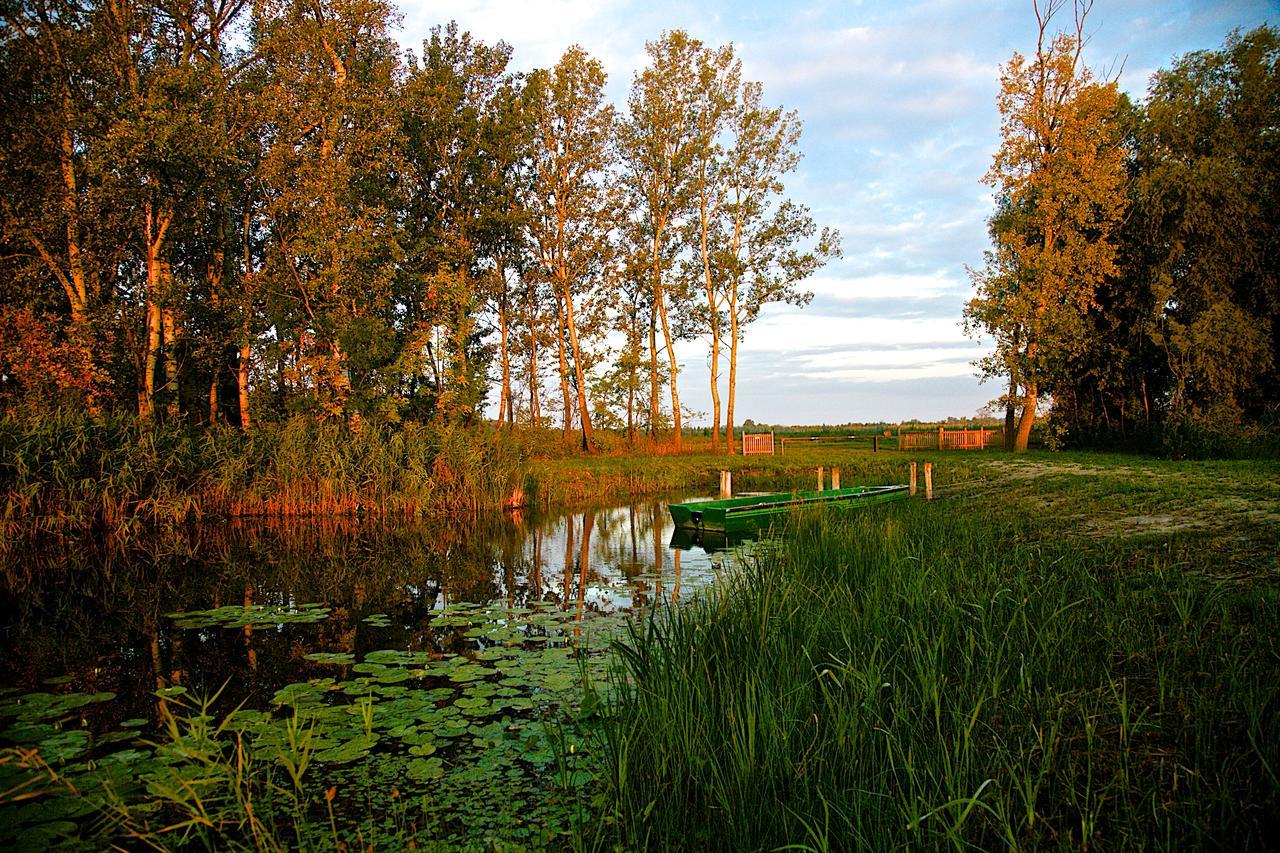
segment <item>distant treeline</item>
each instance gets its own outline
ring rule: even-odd
[[[417,56],[403,53],[388,33],[398,14],[385,0],[216,0],[204,4],[157,0],[14,0],[0,19],[0,279],[0,408],[41,412],[61,404],[173,423],[281,421],[296,414],[336,422],[473,421],[496,398],[500,423],[561,424],[589,446],[594,426],[624,428],[632,438],[682,425],[674,340],[701,335],[712,347],[714,419],[732,438],[737,352],[744,330],[771,301],[806,302],[797,285],[839,251],[838,238],[785,196],[783,181],[799,161],[797,115],[769,105],[759,84],[745,80],[732,47],[712,48],[676,30],[647,45],[649,64],[636,74],[625,112],[604,100],[605,69],[578,47],[569,48],[553,68],[514,74],[507,44],[486,45],[451,25],[434,29]],[[721,402],[720,361],[728,363],[727,402]]]
[[[1097,80],[1080,62],[1085,7],[1078,3],[1072,31],[1055,36],[1050,20],[1064,3],[1045,4],[1038,49],[1033,57],[1016,55],[1003,70],[1000,104],[1003,140],[986,180],[997,193],[998,210],[989,222],[993,248],[973,277],[979,293],[965,311],[970,329],[996,341],[996,350],[982,363],[985,375],[1007,383],[1007,423],[1024,443],[1039,402],[1053,400],[1046,438],[1051,444],[1157,446],[1180,455],[1280,450],[1280,139],[1280,35],[1269,25],[1229,36],[1222,50],[1190,53],[1153,76],[1146,103],[1133,104],[1108,80]]]

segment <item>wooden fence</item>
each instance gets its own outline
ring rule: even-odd
[[[1000,441],[1002,434],[1000,430],[987,428],[967,429],[946,429],[940,426],[936,431],[932,430],[901,433],[899,437],[899,449],[984,449],[990,445]]]
[[[774,455],[774,436],[772,432],[765,434],[742,434],[742,455]]]

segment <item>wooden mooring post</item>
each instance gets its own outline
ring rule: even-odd
[[[832,470],[831,487],[833,490],[840,489],[840,468],[833,468]]]
[[[924,472],[926,495],[926,499],[931,501],[933,497],[932,468],[932,465],[929,461],[924,464]]]
[[[873,436],[873,452],[878,452],[879,446],[879,436]]]
[[[909,491],[909,495],[914,496],[917,492],[917,463],[913,461],[910,464]]]
[[[821,492],[824,488],[824,467],[820,465],[817,469],[817,490]]]
[[[724,499],[732,497],[732,472],[725,469],[720,472],[720,489],[719,498]]]

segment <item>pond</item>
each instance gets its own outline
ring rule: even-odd
[[[604,689],[608,675],[601,652],[627,615],[684,598],[713,582],[751,543],[692,542],[674,532],[664,500],[549,515],[510,513],[478,523],[389,523],[355,519],[299,519],[282,522],[201,523],[119,544],[108,539],[51,541],[6,557],[3,602],[4,659],[0,661],[0,734],[8,751],[0,766],[0,790],[35,795],[0,797],[0,845],[70,844],[113,836],[198,840],[245,817],[226,788],[239,774],[229,765],[233,741],[251,755],[261,779],[258,810],[269,814],[265,831],[307,832],[324,845],[425,838],[440,843],[562,844],[587,793],[589,748],[575,723],[584,689]],[[187,794],[192,776],[219,793],[224,825],[171,828],[210,805]]]

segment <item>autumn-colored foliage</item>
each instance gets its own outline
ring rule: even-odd
[[[39,314],[28,307],[0,306],[0,408],[23,408],[33,411],[62,407],[83,409],[95,413],[101,409],[108,392],[109,376],[94,360],[93,340],[88,329],[82,325],[73,325],[54,315]]]

